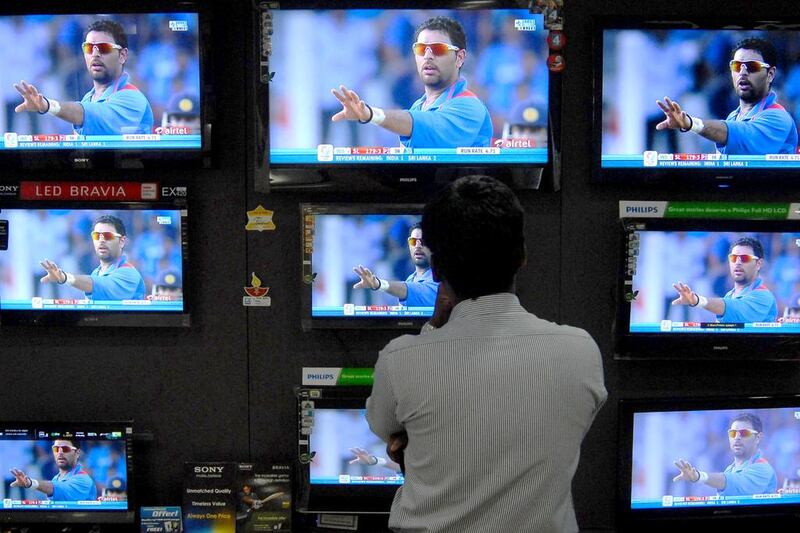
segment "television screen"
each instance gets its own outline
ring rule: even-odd
[[[103,13],[7,14],[0,16],[0,67],[5,105],[0,110],[3,137],[0,141],[0,156],[26,166],[40,166],[67,161],[70,165],[91,166],[121,154],[159,163],[172,158],[181,159],[198,158],[202,147],[201,32],[198,12]]]
[[[449,164],[544,166],[548,161],[548,49],[542,15],[518,9],[372,9],[316,10],[273,10],[270,68],[275,74],[269,85],[270,138],[269,157],[271,167]],[[351,101],[354,111],[342,114],[344,99]],[[435,20],[416,34],[415,30],[434,17],[446,17]]]
[[[21,202],[0,204],[0,219],[7,221],[8,241],[5,249],[0,249],[0,316],[1,323],[156,326],[188,326],[188,308],[183,289],[187,262],[187,209],[171,203],[102,204],[40,203],[35,206]]]
[[[386,456],[386,446],[369,428],[365,415],[366,399],[371,391],[369,387],[339,387],[323,390],[315,389],[315,397],[310,397],[310,389],[301,389],[298,396],[299,428],[301,439],[307,441],[307,463],[301,464],[300,491],[302,498],[300,509],[304,512],[329,512],[388,513],[392,499],[398,487],[402,485],[404,478],[399,465]]]
[[[797,458],[800,439],[800,396],[784,398],[760,396],[755,398],[651,400],[623,401],[621,405],[620,480],[620,503],[624,521],[630,523],[642,519],[751,515],[794,514],[800,507],[800,463]]]
[[[0,422],[0,469],[3,473],[4,482],[0,487],[0,523],[61,523],[78,522],[95,524],[133,522],[135,510],[132,471],[132,428],[130,422],[106,423],[58,423]]]
[[[797,221],[753,220],[624,219],[618,323],[617,327],[620,353],[632,357],[720,357],[770,359],[796,358],[800,339],[800,226]],[[757,338],[760,349],[752,352]]]
[[[600,180],[691,182],[702,176],[716,179],[793,178],[800,166],[797,125],[800,118],[800,94],[795,80],[800,74],[800,62],[792,51],[800,45],[798,26],[776,22],[741,25],[701,22],[633,22],[601,22],[598,33],[596,84],[595,106],[596,154],[596,173]],[[672,108],[670,121],[664,110],[669,103]]]
[[[302,204],[301,208],[303,219],[303,280],[305,285],[303,327],[419,327],[432,313],[439,284],[433,280],[430,266],[430,252],[425,245],[421,229],[415,226],[420,222],[422,205]]]

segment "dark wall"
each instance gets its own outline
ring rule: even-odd
[[[153,431],[154,441],[137,444],[137,485],[141,504],[173,504],[180,503],[183,461],[217,460],[291,461],[296,451],[293,386],[299,383],[302,366],[370,366],[393,332],[302,331],[300,327],[300,201],[349,201],[360,202],[425,201],[421,193],[327,193],[323,191],[256,193],[246,170],[245,124],[252,114],[245,104],[245,53],[248,1],[212,3],[214,88],[216,97],[214,128],[215,168],[187,174],[114,173],[112,178],[191,180],[191,262],[195,279],[186,281],[195,300],[190,330],[19,328],[3,327],[0,331],[0,418],[135,419],[137,429]],[[793,15],[793,2],[710,1],[702,3],[686,0],[663,2],[566,0],[566,69],[563,74],[563,166],[560,192],[531,191],[520,193],[527,215],[528,266],[519,274],[518,291],[525,308],[541,317],[585,328],[597,341],[603,353],[609,399],[586,438],[573,492],[580,525],[586,528],[613,528],[617,449],[616,403],[620,398],[724,393],[796,392],[800,385],[797,367],[789,363],[632,362],[614,360],[612,329],[617,241],[617,202],[621,199],[669,199],[790,201],[798,188],[719,192],[714,190],[674,191],[591,184],[592,22],[593,15],[702,16]],[[270,288],[272,308],[244,308],[241,302],[252,271]],[[246,212],[260,204],[274,212],[275,232],[245,232]],[[3,168],[5,178],[34,176]],[[38,179],[75,177],[36,175]]]

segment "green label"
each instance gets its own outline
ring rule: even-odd
[[[789,213],[789,204],[763,203],[714,203],[692,202],[669,202],[664,218],[718,218],[722,219],[733,218],[763,219],[786,220]]]
[[[337,384],[341,386],[369,386],[373,384],[373,380],[374,368],[342,368]]]

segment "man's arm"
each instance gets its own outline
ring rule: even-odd
[[[723,473],[709,473],[701,471],[692,466],[689,462],[683,459],[679,459],[673,463],[679,468],[680,473],[673,478],[673,482],[684,480],[694,483],[701,482],[709,486],[718,490],[724,490],[728,481]]]
[[[353,285],[353,289],[360,289],[365,288],[373,290],[381,290],[404,301],[408,294],[407,284],[403,281],[390,281],[379,278],[372,273],[370,269],[361,265],[358,265],[352,269],[359,276],[360,281]]]
[[[381,353],[378,358],[374,371],[372,391],[366,403],[366,417],[371,431],[385,442],[389,442],[391,435],[403,431],[403,427],[396,417],[397,402],[392,385],[388,367],[390,363],[388,357]]]
[[[11,474],[16,478],[11,484],[12,487],[17,486],[28,489],[33,489],[38,490],[49,496],[53,495],[54,490],[52,482],[47,480],[37,480],[29,477],[21,470],[15,468],[10,470]]]
[[[677,129],[685,132],[692,131],[720,145],[725,145],[728,140],[728,126],[726,122],[721,120],[702,120],[697,117],[691,117],[681,109],[680,105],[676,102],[665,96],[663,104],[659,99],[656,103],[665,115],[665,120],[656,125],[656,130],[673,129]]]
[[[339,91],[331,88],[331,92],[343,106],[342,110],[334,115],[331,120],[335,122],[342,120],[356,120],[362,123],[371,122],[402,136],[410,136],[412,131],[413,123],[410,113],[404,110],[384,110],[376,107],[371,108],[364,103],[355,92],[341,85]]]
[[[25,111],[43,114],[50,114],[75,125],[82,125],[84,120],[84,107],[78,102],[58,102],[52,99],[48,99],[39,93],[36,87],[22,80],[19,84],[14,84],[14,88],[19,92],[23,99],[23,103],[14,108],[16,113]]]
[[[90,276],[77,274],[77,275],[65,272],[58,267],[55,263],[45,258],[40,264],[48,273],[40,279],[40,283],[47,283],[68,284],[86,293],[91,293],[94,287],[93,280]]]
[[[672,285],[678,293],[678,298],[672,301],[672,305],[687,305],[691,307],[700,307],[717,315],[723,315],[726,311],[726,302],[731,302],[717,297],[705,297],[693,292],[689,286],[680,281]]]

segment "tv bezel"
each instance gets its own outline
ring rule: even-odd
[[[633,430],[634,413],[705,410],[725,410],[800,407],[800,394],[769,394],[738,396],[706,396],[696,395],[680,398],[624,398],[619,400],[618,411],[617,498],[616,496],[618,524],[621,531],[674,531],[675,527],[709,526],[705,521],[713,519],[717,525],[720,520],[747,518],[760,521],[767,519],[792,519],[800,523],[800,504],[687,507],[660,509],[631,509]],[[738,521],[734,528],[744,528],[743,524]]]
[[[269,145],[269,84],[254,82],[257,99],[267,99],[266,108],[256,113],[254,133],[255,153],[264,155],[266,162],[254,161],[255,188],[260,191],[303,189],[352,190],[354,186],[360,190],[381,191],[400,188],[431,189],[468,174],[484,174],[497,178],[517,190],[544,188],[556,190],[560,187],[555,160],[560,157],[560,74],[548,70],[548,138],[547,161],[542,163],[493,163],[485,162],[447,163],[322,163],[278,164],[272,163]],[[435,5],[417,0],[413,0],[390,6],[375,0],[346,0],[335,9],[352,9],[409,10],[417,8],[466,10],[531,9],[511,0],[487,0],[477,5],[469,0],[438,0]],[[291,0],[280,4],[280,11],[323,9],[334,10],[331,6],[317,0]],[[261,37],[256,36],[254,57],[259,57]],[[254,25],[257,34],[261,24],[257,21]],[[257,68],[251,77],[258,78]],[[256,18],[262,14],[255,9]]]
[[[27,209],[118,210],[181,210],[181,242],[183,294],[183,312],[157,311],[153,312],[101,311],[97,310],[77,311],[55,310],[4,310],[0,301],[0,327],[9,326],[53,326],[60,327],[89,326],[112,327],[164,327],[168,328],[189,327],[191,323],[191,304],[192,298],[188,291],[190,275],[189,260],[189,215],[185,198],[171,200],[137,201],[122,202],[118,201],[33,200],[29,201],[5,198],[0,198],[0,220],[5,209]]]
[[[18,510],[6,510],[0,507],[0,524],[11,525],[43,524],[47,523],[58,524],[89,524],[93,525],[112,524],[134,524],[137,505],[135,485],[133,444],[134,440],[133,420],[109,421],[78,421],[74,422],[56,421],[32,421],[10,420],[0,422],[0,426],[7,427],[24,427],[55,431],[75,431],[77,426],[87,431],[105,432],[122,430],[125,444],[126,460],[126,488],[128,507],[126,511],[111,510],[101,511],[64,510],[60,511],[39,509],[22,511]]]
[[[209,87],[211,64],[209,53],[210,17],[208,10],[200,0],[141,0],[133,4],[128,3],[116,5],[110,13],[108,3],[95,0],[88,0],[79,4],[27,3],[16,3],[0,6],[0,17],[27,15],[97,15],[164,13],[196,13],[198,17],[198,55],[200,78],[199,94],[201,113],[201,144],[198,148],[136,149],[109,148],[95,149],[84,148],[74,149],[65,148],[53,149],[0,149],[0,166],[28,171],[35,170],[84,170],[125,169],[129,170],[144,169],[171,169],[180,170],[210,167],[212,162],[211,141],[212,92]]]
[[[621,17],[599,16],[594,18],[593,43],[594,54],[593,69],[592,166],[591,181],[595,183],[632,185],[655,188],[720,189],[735,187],[762,189],[765,184],[784,184],[796,181],[800,167],[800,160],[794,169],[740,168],[733,167],[721,168],[682,167],[664,168],[602,168],[602,161],[604,54],[603,31],[616,29],[669,30],[689,29],[708,30],[777,31],[800,31],[800,17],[791,18],[783,17],[766,20],[755,20],[724,18],[679,18]]]
[[[309,214],[322,215],[414,215],[418,213],[421,219],[423,205],[406,203],[390,204],[373,204],[334,202],[329,203],[300,203],[302,268],[301,279],[303,289],[301,300],[301,326],[304,331],[319,329],[375,329],[418,330],[431,317],[312,317],[313,289],[313,281],[308,281],[314,270],[310,255],[306,256],[305,249],[306,235],[304,225],[304,216]],[[313,242],[313,234],[309,236]]]
[[[717,334],[707,333],[633,333],[629,332],[631,303],[626,300],[626,295],[631,288],[624,283],[631,277],[626,273],[628,255],[627,226],[631,224],[644,224],[647,230],[662,231],[679,231],[756,232],[763,231],[800,233],[800,220],[764,220],[681,218],[620,218],[616,300],[615,337],[614,359],[641,360],[705,360],[800,361],[800,334],[764,334],[738,333]],[[753,355],[753,346],[759,346],[758,353]]]
[[[301,513],[360,514],[389,514],[392,501],[396,492],[402,485],[387,484],[383,485],[342,485],[312,484],[310,480],[310,462],[296,461],[298,488],[296,495],[297,510]],[[301,454],[311,452],[309,436],[302,433],[302,426],[303,415],[301,405],[302,400],[310,400],[314,402],[314,408],[366,409],[366,399],[371,395],[371,387],[318,387],[304,386],[296,389],[297,399],[297,428]],[[310,391],[315,391],[316,396],[311,396]]]

